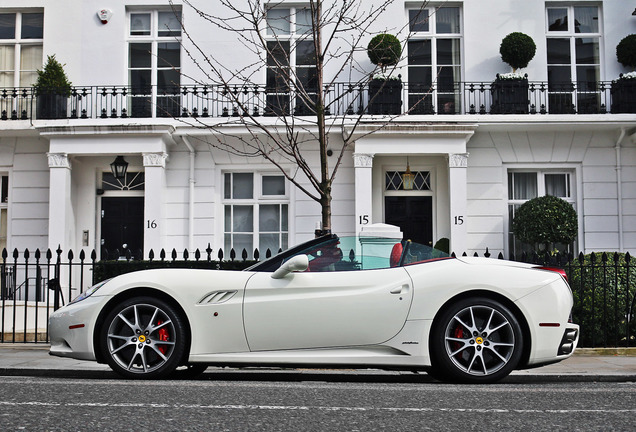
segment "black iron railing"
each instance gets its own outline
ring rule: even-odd
[[[267,250],[263,255],[257,250],[251,252],[230,250],[227,254],[220,248],[215,254],[209,245],[205,250],[197,250],[193,253],[161,250],[157,255],[152,250],[147,260],[141,260],[141,253],[102,252],[102,260],[98,261],[96,251],[87,254],[82,250],[77,256],[71,251],[65,254],[62,250],[31,253],[27,250],[22,253],[14,250],[10,257],[4,249],[0,266],[0,298],[2,310],[2,324],[0,342],[48,342],[47,322],[49,313],[83,292],[92,284],[117,275],[137,270],[153,268],[192,268],[238,270],[245,268],[261,258],[268,258],[273,253]],[[511,258],[540,265],[555,266],[565,269],[574,295],[573,321],[581,325],[580,347],[636,347],[636,268],[629,254],[587,254],[576,257],[561,255],[552,256],[526,255]],[[491,258],[487,248],[483,257]],[[356,253],[352,251],[348,257],[353,260]],[[504,259],[503,255],[499,254],[498,259]]]
[[[340,116],[366,114],[387,115],[523,114],[595,114],[636,112],[636,80],[627,80],[554,84],[524,80],[518,81],[469,82],[435,83],[431,86],[392,81],[359,84],[337,83],[325,89],[327,114]],[[72,119],[177,117],[210,118],[246,116],[313,115],[310,101],[315,95],[310,91],[303,97],[291,87],[276,89],[254,84],[238,84],[225,87],[212,85],[152,86],[141,88],[126,86],[73,86],[70,97],[63,96],[61,101],[47,97],[35,95],[33,88],[0,88],[0,120],[50,119],[53,111],[58,118]],[[53,108],[49,105],[62,103],[62,107]]]

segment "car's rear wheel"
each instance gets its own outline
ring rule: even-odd
[[[107,362],[114,371],[127,378],[143,379],[160,378],[166,377],[176,369],[182,359],[186,345],[187,335],[186,327],[180,314],[169,304],[162,300],[150,297],[135,297],[120,303],[107,314],[100,332],[99,341]]]
[[[500,302],[485,298],[467,298],[456,303],[447,308],[435,323],[431,336],[431,359],[433,368],[438,375],[450,381],[472,383],[486,383],[495,382],[507,376],[518,364],[522,353],[523,337],[520,325],[514,314]]]

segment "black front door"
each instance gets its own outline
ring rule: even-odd
[[[115,250],[118,250],[120,256],[124,256],[127,248],[134,256],[143,250],[144,228],[143,224],[144,218],[144,197],[102,197],[101,243],[102,251],[106,250],[110,258],[114,257]]]
[[[409,240],[426,245],[432,246],[433,239],[432,226],[432,196],[387,196],[385,199],[385,223],[401,227],[405,240]]]

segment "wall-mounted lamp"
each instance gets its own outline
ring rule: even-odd
[[[407,157],[407,165],[405,173],[402,175],[403,187],[404,190],[412,190],[414,186],[414,180],[415,176],[410,170],[409,162],[408,159],[408,155]]]
[[[633,13],[632,11],[632,15],[635,16],[636,16],[636,8]]]
[[[120,180],[125,178],[128,166],[128,163],[124,160],[123,156],[117,156],[115,160],[110,164],[112,174],[116,179]]]

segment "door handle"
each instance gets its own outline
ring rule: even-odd
[[[409,286],[408,284],[404,284],[391,290],[390,293],[393,294],[403,294],[408,292],[409,290]]]

